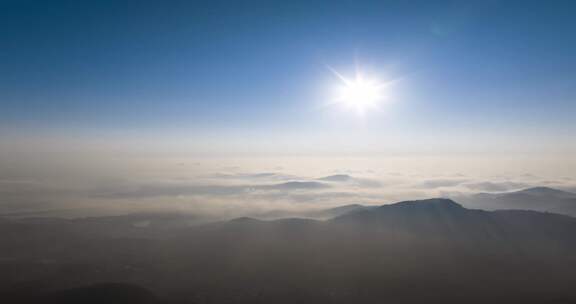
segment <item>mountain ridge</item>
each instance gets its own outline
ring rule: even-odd
[[[570,192],[548,187],[533,187],[515,191],[492,193],[483,192],[465,196],[454,197],[454,199],[466,206],[476,208],[488,210],[502,210],[506,209],[517,210],[529,210],[562,214],[572,216],[576,216],[576,193]]]

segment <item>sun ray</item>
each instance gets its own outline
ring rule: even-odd
[[[375,110],[379,109],[379,103],[386,98],[385,93],[385,89],[393,82],[381,82],[374,78],[367,77],[367,76],[360,68],[356,67],[354,77],[350,78],[346,77],[331,67],[328,67],[333,74],[341,80],[342,84],[339,88],[337,95],[333,102],[343,106],[348,109],[353,110],[359,115],[363,115],[369,110]]]
[[[347,85],[351,84],[352,82],[334,69],[330,66],[327,66],[328,69],[344,83]]]

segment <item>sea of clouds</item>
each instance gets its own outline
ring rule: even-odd
[[[229,160],[185,160],[164,159],[160,161],[118,162],[107,162],[103,164],[74,163],[74,159],[54,164],[39,171],[29,170],[0,178],[0,212],[5,215],[32,216],[56,216],[75,217],[144,212],[182,212],[220,218],[271,214],[278,211],[297,212],[305,210],[318,210],[348,204],[381,205],[406,200],[436,197],[459,197],[482,192],[508,192],[538,186],[543,186],[576,192],[576,178],[569,176],[559,176],[552,178],[531,173],[474,174],[444,170],[425,170],[393,168],[384,164],[361,165],[354,169],[349,163],[334,162],[314,168],[314,160],[286,162],[270,160],[259,163],[257,159],[251,162]],[[38,169],[32,164],[28,169]]]

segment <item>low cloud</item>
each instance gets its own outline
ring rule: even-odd
[[[312,181],[292,181],[283,183],[270,185],[261,185],[253,186],[253,188],[260,189],[264,189],[285,190],[289,191],[294,190],[307,190],[322,189],[329,188],[332,187],[324,183]]]
[[[261,172],[259,173],[218,173],[207,176],[210,178],[219,179],[239,180],[260,181],[282,181],[302,179],[300,177],[292,175],[279,173],[275,172]]]
[[[500,182],[493,182],[485,181],[487,182],[483,182],[467,183],[462,185],[471,190],[477,191],[494,192],[503,192],[522,189],[524,188],[528,188],[532,186],[531,184],[515,182],[506,181]]]
[[[423,188],[429,188],[429,189],[445,187],[451,187],[459,185],[469,180],[467,179],[463,179],[459,178],[457,179],[434,179],[426,180],[418,184],[417,186]]]
[[[521,174],[516,177],[508,175],[476,177],[470,174],[451,173],[447,174],[429,174],[415,171],[400,172],[377,169],[371,170],[332,169],[321,171],[302,169],[291,171],[284,166],[285,172],[272,165],[247,171],[239,166],[232,167],[195,165],[192,169],[180,166],[156,165],[159,170],[149,173],[139,163],[133,173],[113,176],[66,175],[62,178],[8,178],[0,179],[0,212],[34,212],[38,215],[46,216],[66,214],[72,216],[127,213],[155,210],[184,212],[223,217],[231,217],[265,213],[270,211],[283,210],[293,211],[326,208],[350,204],[380,205],[399,201],[435,197],[453,197],[457,195],[469,195],[480,192],[502,192],[537,186],[545,186],[570,191],[576,191],[576,180],[569,178],[546,179]]]
[[[369,178],[360,178],[356,177],[346,174],[337,174],[335,175],[331,175],[318,178],[318,180],[326,182],[335,183],[347,184],[351,186],[360,187],[370,188],[381,187],[382,183],[377,180]]]

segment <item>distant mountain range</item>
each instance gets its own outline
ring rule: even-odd
[[[316,179],[323,182],[334,183],[346,183],[358,186],[365,187],[379,187],[382,185],[379,181],[366,178],[359,178],[346,174],[338,174],[334,175],[330,175]]]
[[[466,208],[450,199],[437,198],[376,206],[349,205],[317,211],[332,218],[325,220],[294,218],[263,220],[247,217],[199,225],[189,225],[199,220],[191,216],[141,214],[115,217],[76,219],[30,220],[0,219],[0,301],[19,303],[10,299],[28,294],[79,302],[105,291],[115,298],[125,297],[148,303],[321,303],[401,303],[408,304],[431,303],[535,303],[576,303],[573,283],[576,279],[576,218],[558,214],[519,210],[486,211]],[[102,282],[122,282],[143,287],[109,285],[89,287]]]
[[[258,188],[278,190],[301,190],[318,189],[329,188],[330,186],[320,182],[310,181],[291,181],[272,185],[259,186],[255,188]]]
[[[375,206],[367,206],[359,204],[350,204],[330,208],[322,209],[298,210],[293,211],[287,210],[278,210],[270,211],[263,213],[255,215],[256,218],[269,219],[292,218],[304,218],[322,220],[330,219],[335,217],[349,213],[372,208],[375,208]]]
[[[576,217],[576,193],[569,192],[546,187],[534,187],[518,191],[497,193],[478,193],[470,195],[460,195],[449,198],[469,208],[487,210],[521,210],[545,212],[574,216]],[[322,209],[300,210],[293,211],[283,210],[275,210],[255,215],[256,218],[271,219],[300,217],[304,218],[319,219],[329,219],[353,212],[372,209],[378,207],[359,204],[351,204]],[[321,178],[318,180],[337,182],[345,182],[354,179],[347,175],[334,175]],[[309,187],[312,185],[303,185]]]
[[[232,224],[234,230],[263,232],[268,229],[267,235],[274,235],[271,231],[288,231],[293,230],[308,236],[328,237],[332,234],[339,234],[343,240],[346,235],[357,241],[362,239],[369,243],[379,240],[389,247],[410,240],[411,246],[428,245],[446,245],[450,248],[459,248],[465,250],[473,249],[477,252],[488,250],[507,252],[543,253],[557,252],[560,243],[563,253],[570,252],[576,253],[576,218],[563,215],[521,210],[488,211],[465,208],[451,199],[437,199],[409,201],[374,207],[351,205],[326,210],[327,214],[340,214],[327,221],[320,221],[297,219],[286,219],[267,221],[245,218],[222,223],[222,228]]]
[[[468,207],[490,210],[509,209],[517,209],[556,213],[576,216],[576,193],[574,193],[546,187],[535,187],[518,191],[498,193],[480,193],[467,196],[460,196],[452,198]]]
[[[319,178],[318,179],[318,180],[334,182],[346,182],[350,181],[354,179],[352,176],[345,174],[335,174],[337,175],[332,175]]]

